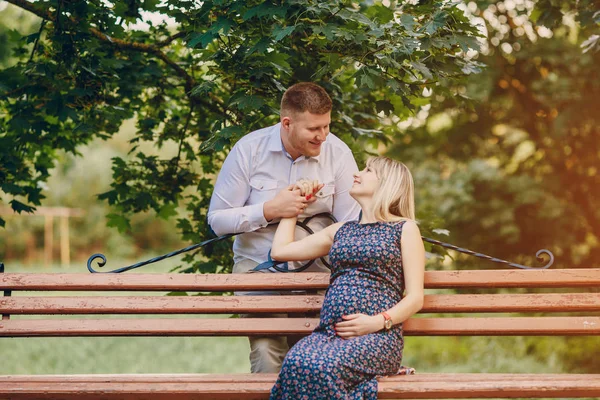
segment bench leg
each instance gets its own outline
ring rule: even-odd
[[[12,291],[10,290],[4,290],[4,296],[7,297],[11,296]],[[10,314],[2,314],[2,320],[7,320],[10,318]],[[0,262],[0,273],[4,273],[4,264]]]

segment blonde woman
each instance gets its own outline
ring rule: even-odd
[[[402,323],[419,310],[423,305],[424,248],[420,233],[415,221],[413,179],[405,165],[385,157],[368,159],[366,168],[355,175],[350,194],[362,207],[361,221],[338,223],[299,241],[294,241],[295,218],[286,218],[281,221],[274,238],[271,255],[274,260],[294,261],[317,258],[329,254],[332,270],[330,285],[325,297],[319,325],[312,334],[298,342],[286,356],[277,381],[271,392],[271,399],[377,399],[377,376],[396,374],[401,364],[403,345]],[[304,195],[311,194],[321,186],[318,182],[301,180],[294,187]]]

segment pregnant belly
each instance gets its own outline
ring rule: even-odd
[[[330,287],[324,300],[321,315],[321,325],[329,325],[341,321],[343,315],[361,313],[369,315],[375,315],[392,307],[400,301],[401,297],[397,292],[379,282],[366,282],[363,279],[358,282],[351,280],[340,281],[336,280]]]

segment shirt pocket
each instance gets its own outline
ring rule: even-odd
[[[251,189],[249,199],[247,203],[249,205],[261,203],[273,199],[278,192],[278,182],[277,180],[261,178],[251,178],[250,183]]]
[[[322,189],[318,191],[315,195],[318,200],[309,208],[312,214],[324,212],[333,212],[333,199],[335,192],[335,185],[332,181],[331,183],[326,183]]]
[[[316,197],[320,199],[325,199],[334,195],[335,191],[335,187],[334,183],[328,183],[323,186],[323,188],[316,193]]]
[[[260,178],[251,178],[250,183],[250,185],[253,189],[261,191],[276,190],[278,186],[278,182],[276,180]]]

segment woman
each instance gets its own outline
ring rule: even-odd
[[[332,270],[330,283],[321,312],[320,323],[311,335],[302,339],[287,354],[277,381],[271,392],[271,399],[377,399],[377,376],[396,374],[401,364],[403,346],[402,323],[419,310],[423,305],[424,248],[414,214],[414,193],[412,176],[405,165],[384,157],[368,159],[366,169],[354,175],[354,183],[350,193],[362,207],[361,221],[334,224],[315,234],[294,242],[295,217],[281,220],[273,242],[271,255],[274,260],[295,261],[317,258],[329,253]],[[319,188],[318,183],[304,180],[296,183],[296,188],[308,196]]]

